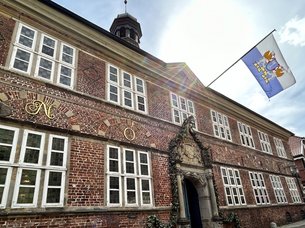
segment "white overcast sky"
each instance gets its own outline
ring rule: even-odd
[[[128,0],[127,11],[136,18],[141,25],[143,35],[140,46],[143,50],[166,62],[186,62],[187,64],[202,82],[206,86],[248,51],[270,32],[275,29],[274,35],[285,59],[296,79],[297,83],[291,87],[276,95],[269,100],[255,79],[242,61],[238,62],[210,87],[217,91],[274,122],[301,137],[305,137],[305,4],[305,0],[178,0]],[[57,3],[108,31],[114,18],[125,10],[124,0],[53,0]]]

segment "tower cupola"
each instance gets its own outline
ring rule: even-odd
[[[124,1],[125,5],[125,13],[121,14],[118,15],[114,20],[110,28],[110,32],[115,35],[128,42],[136,46],[137,47],[139,47],[140,41],[141,36],[142,38],[142,33],[140,24],[138,23],[136,18],[129,14],[126,9],[127,1],[127,0]]]

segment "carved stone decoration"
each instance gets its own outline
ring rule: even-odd
[[[10,107],[1,102],[0,103],[0,117],[5,117],[11,115],[12,112]]]
[[[211,168],[212,166],[210,154],[210,148],[204,147],[199,139],[195,130],[194,129],[195,125],[195,121],[193,116],[189,116],[184,122],[179,132],[175,138],[170,142],[170,147],[174,147],[172,151],[175,153],[172,158],[175,158],[175,162],[181,163],[182,162],[195,165],[202,165],[206,168]]]
[[[177,169],[177,174],[181,175],[182,181],[186,178],[191,179],[193,179],[200,182],[200,183],[204,188],[207,184],[207,178],[206,174],[202,174],[195,172],[187,171],[180,169],[178,171]]]

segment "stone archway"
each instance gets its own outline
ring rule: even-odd
[[[171,159],[170,163],[174,165],[174,169],[176,173],[179,203],[179,212],[178,227],[191,227],[191,222],[187,215],[188,209],[186,206],[188,202],[185,202],[185,195],[187,195],[187,190],[183,188],[185,184],[184,180],[190,180],[194,188],[192,191],[197,191],[197,203],[200,211],[201,227],[219,227],[219,225],[215,218],[219,218],[218,214],[218,210],[214,186],[213,182],[212,165],[208,148],[204,147],[197,136],[193,128],[193,117],[189,117],[185,121],[176,137],[171,141],[170,146]]]

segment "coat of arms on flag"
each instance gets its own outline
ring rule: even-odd
[[[294,77],[282,55],[282,54],[272,34],[271,34],[263,40],[242,57],[243,62],[245,63],[269,98],[273,96],[287,88],[291,86],[296,82]]]

